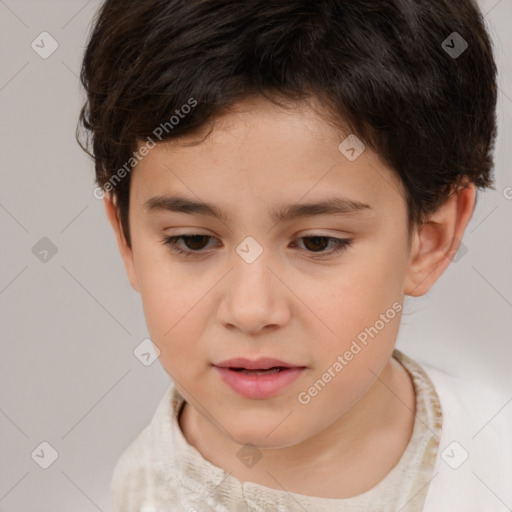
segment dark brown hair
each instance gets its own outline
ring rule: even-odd
[[[106,0],[97,12],[88,41],[81,69],[81,82],[88,96],[80,114],[76,137],[82,148],[95,159],[96,184],[113,195],[127,242],[131,246],[128,221],[130,168],[137,164],[139,142],[155,143],[202,131],[238,101],[260,94],[277,103],[317,97],[332,119],[347,127],[397,173],[405,191],[410,227],[427,219],[456,187],[468,181],[480,188],[494,188],[491,174],[496,133],[496,68],[491,44],[481,13],[473,0],[129,0]],[[89,132],[86,144],[80,142],[80,124]]]

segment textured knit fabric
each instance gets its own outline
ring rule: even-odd
[[[271,488],[250,482],[241,482],[208,461],[185,439],[178,423],[178,416],[185,402],[173,384],[168,388],[159,404],[151,422],[138,436],[118,460],[111,484],[114,512],[162,512],[167,511],[200,512],[281,512],[335,512],[418,512],[422,510],[429,487],[438,453],[443,417],[438,396],[427,374],[418,364],[396,349],[393,354],[411,376],[416,396],[416,414],[412,436],[405,451],[395,467],[389,472],[383,480],[371,489],[354,497],[336,499],[312,497]]]

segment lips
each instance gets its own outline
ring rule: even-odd
[[[236,393],[246,398],[253,399],[263,399],[270,398],[278,394],[298,378],[307,367],[297,365],[272,358],[260,358],[256,360],[251,360],[244,358],[237,358],[221,362],[214,365],[223,381]]]
[[[213,365],[220,368],[228,368],[236,370],[266,370],[275,369],[298,368],[303,367],[302,365],[298,365],[272,358],[265,357],[254,360],[252,360],[245,358],[237,358],[224,361]]]
[[[277,373],[284,370],[286,370],[289,368],[281,367],[273,367],[269,369],[256,369],[234,368],[228,368],[233,371],[238,372],[249,375],[265,375],[270,374]]]

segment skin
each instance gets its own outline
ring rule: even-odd
[[[212,134],[197,146],[184,145],[201,139],[197,135],[158,144],[132,171],[129,218],[133,247],[128,247],[113,203],[107,195],[104,203],[132,286],[141,296],[151,340],[160,350],[160,361],[187,402],[178,421],[186,439],[205,459],[231,473],[236,478],[299,494],[329,498],[345,498],[367,491],[381,481],[400,459],[410,439],[415,419],[415,392],[407,371],[392,356],[401,317],[399,313],[305,406],[296,398],[325,373],[363,330],[371,326],[395,303],[403,304],[404,296],[421,296],[429,290],[450,263],[474,209],[475,191],[473,184],[455,191],[426,224],[415,228],[408,251],[406,204],[399,180],[368,147],[353,163],[337,147],[346,136],[326,122],[312,102],[284,110],[263,99],[252,98],[238,104],[234,110],[218,118]],[[298,379],[272,399],[251,400],[238,395],[223,383],[212,364],[236,357],[256,358],[266,355],[307,367]],[[323,215],[273,223],[268,208],[343,195],[370,205],[372,210],[350,215]],[[174,193],[213,203],[229,212],[227,222],[206,216],[162,211],[149,213],[142,206],[149,197]],[[183,257],[161,243],[163,236],[198,233],[214,237],[195,245],[178,242],[183,250],[204,250],[200,258]],[[317,257],[333,248],[330,243],[316,248],[307,235],[354,239],[351,247],[330,256]],[[259,258],[249,264],[237,254],[236,247],[249,235],[264,249]],[[245,467],[236,454],[248,442],[256,446],[263,457],[252,467]]]

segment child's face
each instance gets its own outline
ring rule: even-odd
[[[131,283],[141,294],[150,337],[160,351],[160,361],[188,403],[238,443],[250,442],[263,447],[291,446],[315,435],[341,417],[375,383],[376,377],[389,362],[397,335],[409,264],[406,205],[401,186],[394,174],[368,148],[353,162],[337,147],[348,134],[341,134],[306,107],[285,111],[262,100],[245,101],[238,113],[221,118],[211,135],[200,145],[186,147],[182,144],[198,137],[158,144],[135,168],[131,177],[130,218],[132,249],[125,258]],[[215,364],[241,356],[252,360],[263,357],[274,358],[303,368],[286,387],[258,395],[241,395],[224,382]],[[309,215],[276,221],[268,213],[305,203],[318,203],[341,196],[370,206],[353,213]],[[194,202],[207,202],[226,213],[223,221],[207,214],[144,209],[145,203],[156,196],[179,196]],[[202,252],[201,256],[183,256],[162,243],[163,237],[196,234],[213,237],[177,240],[181,249]],[[336,245],[326,237],[351,239],[351,246],[334,253]],[[317,380],[320,391],[310,390]]]

